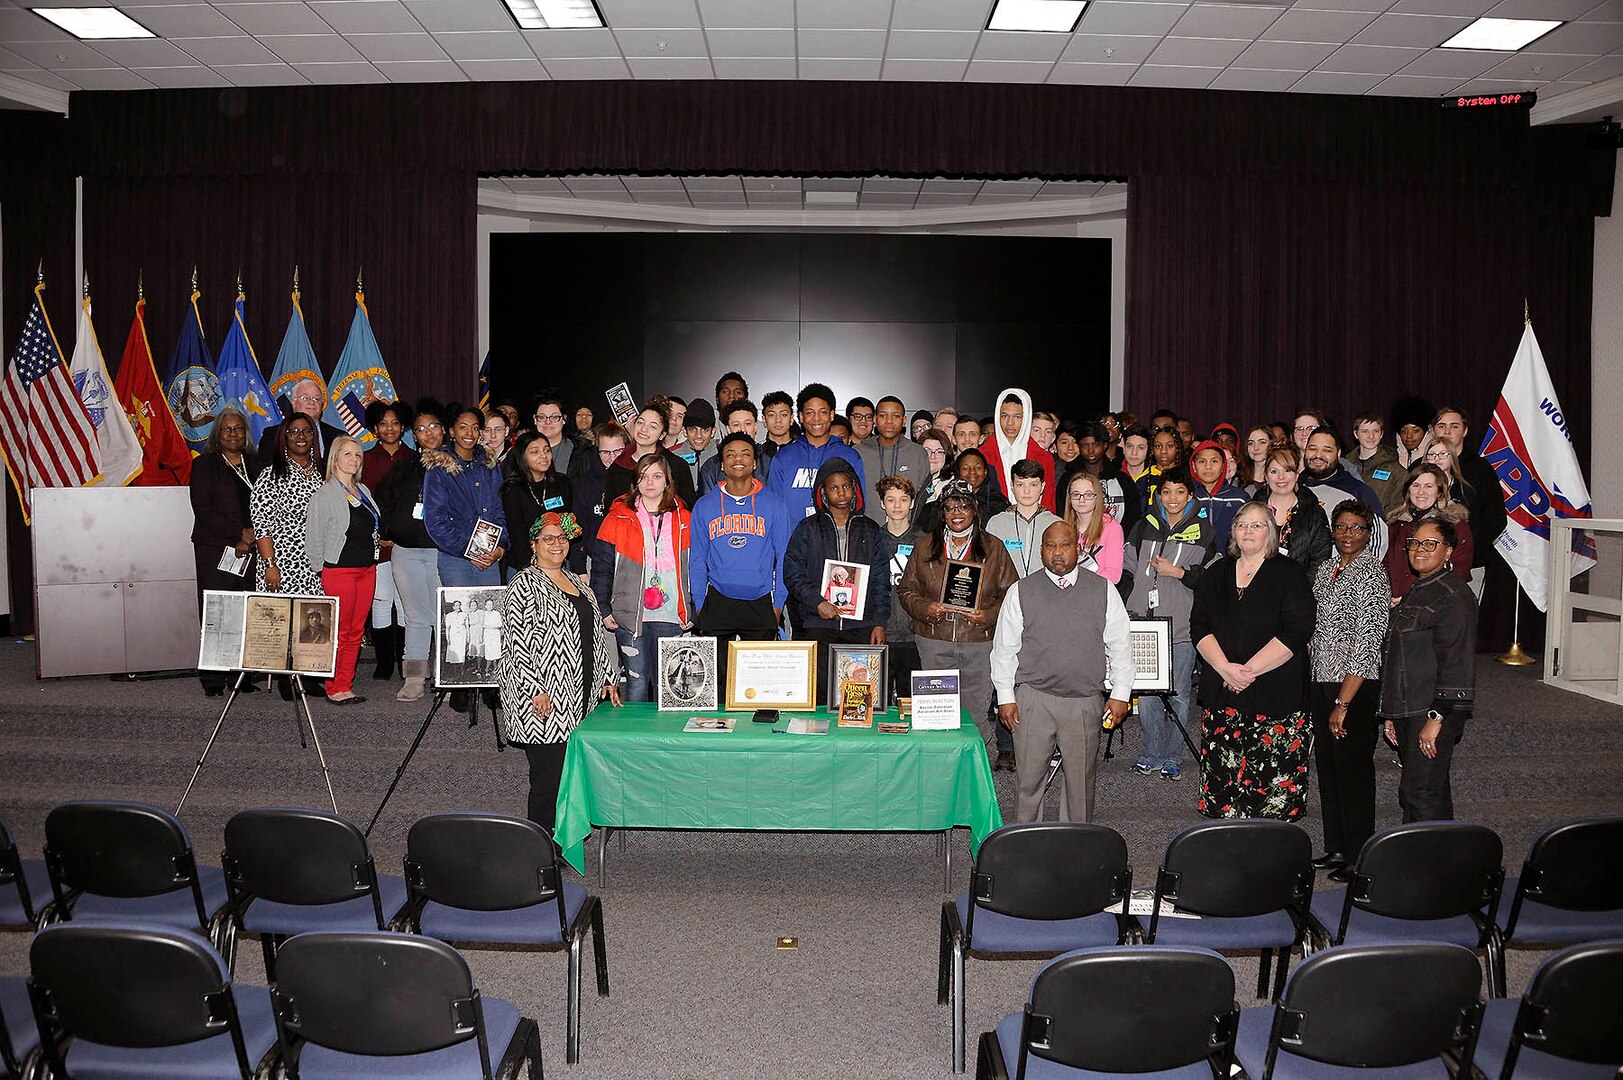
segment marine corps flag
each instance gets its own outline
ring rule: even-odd
[[[274,422],[292,415],[293,410],[291,401],[294,385],[307,379],[316,383],[323,402],[327,399],[327,385],[309,339],[302,312],[298,270],[295,266],[292,299],[292,311],[269,383],[269,389],[282,416]]]
[[[347,340],[330,381],[329,405],[322,418],[324,422],[341,428],[361,442],[363,452],[376,444],[376,439],[365,424],[365,408],[375,401],[390,402],[397,400],[393,384],[370,326],[364,294],[358,283],[355,313]]]
[[[95,428],[99,447],[100,483],[105,486],[125,486],[142,472],[142,451],[136,435],[115,394],[93,325],[91,311],[92,305],[87,286],[78,319],[77,334],[70,370],[76,392]]]
[[[141,473],[131,482],[132,486],[156,486],[185,485],[189,483],[192,455],[168,407],[155,370],[144,322],[145,295],[138,293],[133,321],[114,384],[115,393],[134,431],[142,453]]]
[[[257,445],[268,427],[281,422],[282,417],[276,408],[247,337],[244,322],[245,297],[239,280],[233,312],[233,322],[222,348],[216,368],[220,393],[225,402],[236,406],[246,415],[251,441]]]

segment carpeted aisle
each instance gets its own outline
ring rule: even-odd
[[[612,844],[604,902],[613,997],[596,999],[588,970],[582,1017],[583,1061],[564,1071],[564,957],[560,954],[473,952],[468,957],[486,995],[509,998],[541,1022],[544,1054],[554,1075],[579,1078],[753,1078],[815,1068],[861,1077],[941,1077],[949,1072],[949,1018],[934,996],[941,872],[934,835],[631,833],[623,853]],[[57,802],[79,797],[128,798],[173,808],[221,707],[191,679],[143,682],[87,678],[42,683],[34,680],[32,645],[0,642],[0,810],[29,855],[40,851],[45,813]],[[1505,838],[1508,872],[1516,873],[1528,842],[1547,822],[1623,809],[1623,710],[1538,684],[1538,668],[1506,669],[1483,656],[1479,669],[1479,711],[1455,757],[1455,791],[1460,816],[1490,824]],[[256,805],[327,805],[314,750],[298,748],[291,707],[271,693],[240,698],[183,813],[202,861],[218,862],[223,824],[235,810]],[[527,780],[522,754],[495,752],[488,714],[478,730],[443,709],[371,839],[380,870],[399,874],[406,828],[419,815],[454,808],[522,814]],[[354,708],[312,704],[341,810],[365,825],[428,709],[395,703],[392,690],[363,677],[355,687],[373,700]],[[1126,835],[1138,885],[1149,885],[1168,836],[1194,821],[1195,769],[1179,785],[1129,773],[1139,739],[1130,722],[1127,748],[1100,769],[1100,820]],[[1037,962],[969,963],[968,1012],[972,1036],[1019,1007]],[[1385,747],[1378,749],[1380,823],[1397,821],[1396,769]],[[0,934],[0,974],[26,972],[26,937]],[[1519,993],[1540,955],[1512,952],[1509,985]],[[955,889],[965,888],[969,863],[967,832],[954,836]],[[257,947],[240,950],[239,979],[263,981]],[[1255,962],[1236,962],[1242,996],[1255,985]],[[1006,815],[1012,808],[1012,774],[998,773],[998,789]],[[1306,826],[1319,848],[1316,792]],[[801,938],[796,953],[774,949],[785,934]]]

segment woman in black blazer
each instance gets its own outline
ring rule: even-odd
[[[253,581],[254,534],[250,524],[249,500],[251,490],[249,428],[246,416],[235,407],[227,405],[214,424],[202,454],[191,463],[190,498],[194,516],[192,537],[200,612],[204,590],[248,591]],[[219,671],[200,671],[200,681],[207,697],[221,696],[234,675]],[[227,548],[246,558],[240,575],[219,568]],[[245,679],[241,689],[254,689]]]

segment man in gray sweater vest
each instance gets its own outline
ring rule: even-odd
[[[991,656],[991,673],[1001,722],[1014,733],[1016,761],[1016,821],[1037,820],[1045,771],[1056,745],[1064,758],[1064,803],[1074,821],[1092,821],[1095,763],[1105,708],[1117,724],[1127,715],[1133,675],[1128,615],[1116,589],[1099,576],[1078,568],[1077,532],[1073,526],[1060,521],[1049,526],[1042,535],[1042,569],[1023,578],[1006,594],[996,629]],[[1107,675],[1116,696],[1104,701],[1103,690]]]

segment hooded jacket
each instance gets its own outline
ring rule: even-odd
[[[1443,507],[1435,507],[1416,520],[1406,506],[1391,517],[1389,529],[1389,544],[1383,560],[1388,575],[1392,596],[1400,600],[1417,579],[1409,564],[1406,543],[1412,537],[1417,525],[1428,519],[1443,518],[1454,524],[1459,540],[1453,555],[1453,572],[1465,581],[1469,581],[1474,552],[1474,538],[1469,519],[1469,510],[1463,503],[1451,502]]]
[[[825,463],[834,458],[840,458],[851,464],[856,476],[859,495],[865,490],[865,474],[858,452],[833,435],[820,447],[813,447],[803,434],[779,448],[770,460],[765,488],[782,498],[792,520],[798,521],[815,513],[814,493],[820,489],[819,471]]]
[[[1404,508],[1404,498],[1408,477],[1408,470],[1400,464],[1397,453],[1390,445],[1382,443],[1369,458],[1358,459],[1361,478],[1380,500],[1382,505],[1372,508],[1385,515],[1392,514]]]
[[[647,555],[644,531],[636,508],[617,498],[607,509],[598,533],[598,555],[591,564],[591,585],[600,609],[606,616],[612,614],[621,628],[633,634],[641,633],[643,613],[644,568]],[[689,512],[678,501],[661,543],[674,543],[676,580],[672,584],[679,622],[692,622],[692,604],[689,596],[691,525]]]
[[[1008,388],[998,393],[994,403],[994,434],[980,445],[979,449],[987,459],[990,471],[1005,499],[1012,500],[1010,480],[1010,471],[1015,463],[1023,458],[1038,461],[1043,467],[1046,484],[1042,504],[1049,512],[1056,512],[1056,471],[1053,457],[1030,437],[1033,415],[1032,403],[1028,392],[1018,388]],[[1014,395],[1020,401],[1023,411],[1022,425],[1014,439],[1006,439],[997,420],[1004,398]]]
[[[1324,508],[1327,524],[1333,523],[1336,507],[1346,500],[1359,499],[1377,513],[1368,544],[1376,558],[1381,558],[1387,550],[1387,527],[1380,513],[1381,501],[1371,489],[1347,469],[1344,462],[1339,461],[1327,474],[1319,475],[1304,471],[1301,480],[1302,488],[1312,491]]]
[[[1233,517],[1250,498],[1246,493],[1225,479],[1214,489],[1208,489],[1204,483],[1195,477],[1191,503],[1198,516],[1210,523],[1213,547],[1225,548],[1230,534]],[[1156,504],[1159,513],[1159,499]]]
[[[773,608],[782,608],[788,599],[782,564],[793,525],[780,497],[768,491],[758,479],[752,481],[748,495],[736,498],[719,484],[700,498],[692,514],[691,585],[695,604],[701,611],[711,587],[727,598],[749,601],[771,594]]]
[[[464,558],[477,521],[483,519],[499,526],[501,530],[500,546],[505,549],[513,546],[500,496],[502,480],[501,467],[489,448],[480,443],[472,462],[466,462],[454,452],[443,450],[428,451],[422,454],[424,521],[429,535],[438,549],[455,558]]]
[[[1004,597],[1019,579],[1018,571],[1000,540],[983,530],[980,539],[986,551],[978,601],[987,618],[981,626],[971,623],[963,613],[948,611],[939,620],[930,620],[928,612],[929,604],[941,601],[949,561],[943,553],[937,558],[935,535],[931,532],[920,536],[895,591],[896,598],[912,617],[914,636],[931,640],[976,643],[990,643],[994,636]]]
[[[1190,642],[1190,620],[1195,593],[1206,567],[1218,559],[1215,528],[1192,499],[1175,523],[1169,522],[1164,508],[1157,498],[1151,513],[1135,523],[1124,547],[1122,580],[1128,610],[1135,616],[1171,618],[1173,643]],[[1184,570],[1181,578],[1158,574],[1150,564],[1157,557],[1165,558]],[[1156,606],[1150,609],[1151,592],[1155,592]]]
[[[845,457],[831,456],[818,470],[812,498],[815,514],[798,522],[790,536],[784,559],[784,573],[790,597],[807,629],[852,629],[886,625],[890,611],[889,550],[882,535],[883,527],[862,513],[863,495],[857,470]],[[866,585],[867,597],[862,619],[824,619],[818,615],[818,605],[823,601],[822,582],[825,559],[868,566]],[[855,487],[855,496],[846,527],[846,545],[843,554],[839,549],[835,521],[824,505],[823,490],[828,477],[846,473]]]

